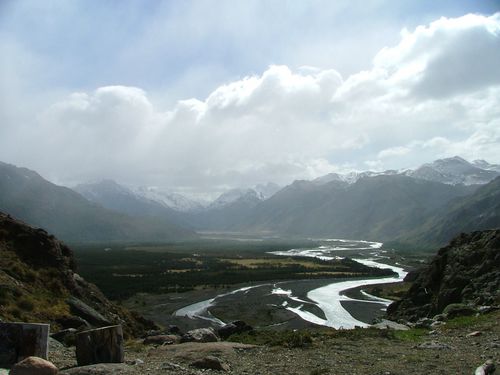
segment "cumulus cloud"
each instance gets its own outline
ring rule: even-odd
[[[29,145],[34,158],[30,165],[49,176],[53,173],[61,180],[75,182],[106,177],[132,184],[150,184],[177,187],[197,186],[201,191],[223,186],[246,186],[269,181],[285,184],[296,178],[311,178],[350,166],[357,169],[369,167],[378,169],[410,167],[436,158],[457,154],[471,158],[483,158],[497,163],[500,140],[500,69],[500,14],[489,16],[469,15],[454,19],[443,18],[414,30],[402,32],[399,44],[382,49],[375,57],[371,68],[343,79],[337,71],[307,67],[294,70],[286,66],[271,66],[261,74],[242,78],[216,88],[206,99],[179,100],[173,108],[163,107],[139,87],[109,86],[90,92],[74,93],[52,105],[38,116],[36,127],[21,140]]]

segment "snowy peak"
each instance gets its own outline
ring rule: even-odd
[[[100,203],[101,199],[107,196],[116,196],[116,195],[133,197],[134,193],[130,190],[114,181],[109,179],[105,179],[98,182],[82,184],[78,185],[73,189],[82,195],[88,200],[96,203]]]
[[[157,187],[150,187],[144,186],[136,189],[135,193],[144,197],[148,199],[156,202],[166,207],[182,212],[193,212],[201,210],[206,207],[207,203],[191,199],[181,194],[174,192],[166,191],[161,189]]]
[[[500,172],[500,165],[496,164],[491,164],[484,160],[475,160],[471,163],[475,166],[484,170],[487,170]]]
[[[484,184],[489,182],[500,175],[500,172],[494,170],[484,169],[477,164],[473,164],[460,157],[456,156],[450,158],[440,159],[433,162],[425,164],[413,171],[408,171],[407,175],[416,178],[444,183],[453,185],[460,184],[470,185],[477,184]],[[486,165],[491,166],[491,165],[483,161]]]

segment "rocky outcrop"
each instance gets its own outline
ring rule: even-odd
[[[108,300],[94,284],[89,283],[76,273],[76,265],[71,249],[44,230],[31,227],[7,215],[0,212],[0,319],[7,321],[25,321],[50,323],[52,331],[70,328],[85,329],[113,324],[123,325],[124,333],[128,336],[136,336],[148,329],[156,328],[154,324]]]
[[[449,304],[460,304],[472,306],[483,306],[498,305],[500,301],[500,229],[474,232],[468,234],[462,234],[455,238],[448,246],[441,248],[429,264],[411,275],[413,283],[405,296],[399,301],[395,302],[388,307],[387,314],[392,319],[400,319],[415,321],[422,317],[430,317],[442,313]]]

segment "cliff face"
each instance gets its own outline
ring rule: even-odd
[[[95,285],[87,282],[76,273],[76,267],[72,251],[55,237],[40,229],[33,228],[0,212],[0,320],[7,321],[50,322],[54,329],[63,328],[84,328],[116,324],[122,324],[127,335],[135,335],[152,326],[150,322],[109,301]]]
[[[440,249],[437,254],[428,265],[407,276],[413,280],[411,288],[401,300],[390,305],[387,311],[390,318],[413,320],[423,317],[431,317],[442,312],[446,306],[452,303],[460,303],[478,305],[495,305],[500,303],[500,230],[479,231],[468,234],[461,234],[451,241],[449,245]]]

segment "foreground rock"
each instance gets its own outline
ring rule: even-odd
[[[466,234],[462,234],[455,238],[448,246],[441,248],[430,264],[410,275],[414,280],[413,284],[404,297],[400,300],[390,305],[387,310],[388,316],[394,320],[401,319],[415,321],[422,317],[432,317],[444,311],[453,315],[469,315],[475,313],[476,306],[494,306],[500,304],[500,230],[488,230]],[[462,304],[452,307],[445,310],[450,304]]]
[[[180,343],[180,337],[176,335],[155,335],[153,336],[149,336],[144,339],[143,344],[148,345],[168,345]]]
[[[207,356],[203,358],[195,361],[191,364],[191,366],[203,369],[210,369],[224,371],[229,371],[230,369],[229,365],[225,363],[224,363],[218,358],[214,356]]]
[[[207,342],[216,342],[220,340],[215,333],[212,328],[200,328],[189,331],[181,337],[181,343],[190,342],[206,343]]]
[[[227,339],[231,335],[245,332],[254,330],[253,329],[253,328],[244,322],[240,320],[239,320],[226,324],[217,330],[217,334],[223,339]]]
[[[41,358],[32,356],[27,358],[13,366],[10,371],[10,375],[54,375],[58,373],[58,370],[56,366],[50,362]]]

